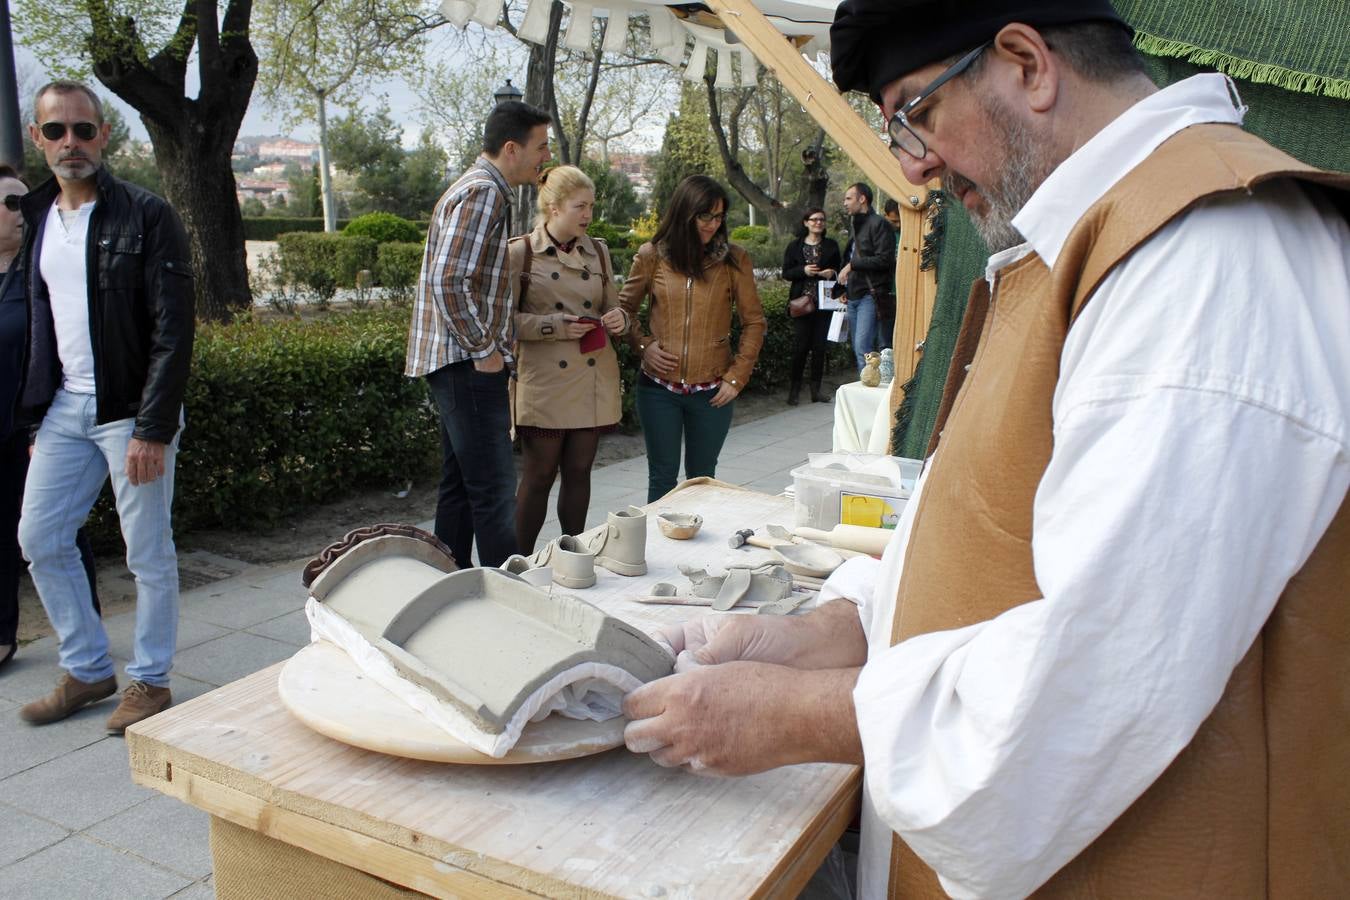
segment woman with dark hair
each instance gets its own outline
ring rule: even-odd
[[[818,283],[835,277],[842,263],[838,244],[826,236],[826,214],[819,206],[805,210],[802,221],[807,233],[790,243],[785,249],[781,277],[791,283],[789,299],[807,295],[816,298]],[[798,406],[807,356],[811,355],[811,398],[813,402],[829,402],[822,392],[824,364],[827,351],[827,338],[832,312],[817,309],[813,312],[793,318],[795,337],[788,405]]]
[[[648,327],[632,327],[628,340],[642,357],[635,404],[643,427],[649,467],[648,502],[655,501],[676,485],[683,445],[685,478],[715,475],[717,459],[731,423],[734,400],[747,384],[763,344],[766,327],[748,253],[728,241],[726,225],[727,193],[716,180],[695,174],[679,183],[653,238],[638,250],[620,296],[620,303],[635,323],[644,298],[650,298]],[[733,307],[742,323],[737,347],[731,345],[731,321]]]
[[[29,190],[12,167],[0,164],[0,337],[0,669],[11,660],[17,648],[18,589],[24,567],[17,536],[24,487],[29,461],[28,429],[14,427],[13,414],[17,397],[26,331],[25,281],[20,256],[23,222],[19,201]],[[93,553],[84,531],[77,531],[77,543],[90,585],[94,606],[98,609]]]

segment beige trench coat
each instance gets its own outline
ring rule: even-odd
[[[580,353],[580,341],[563,339],[563,315],[599,317],[618,305],[617,289],[604,283],[603,271],[613,272],[606,245],[587,236],[580,239],[571,253],[559,254],[542,227],[511,240],[509,250],[514,294],[516,298],[517,364],[514,424],[553,429],[589,428],[616,424],[621,418],[620,379],[617,358],[610,340],[598,352]],[[522,292],[521,274],[526,240],[532,249],[528,288]],[[605,255],[603,268],[599,255]]]

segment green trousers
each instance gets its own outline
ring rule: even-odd
[[[731,424],[734,401],[718,408],[709,405],[717,390],[702,391],[692,394],[678,394],[658,385],[645,375],[639,375],[636,406],[644,434],[648,461],[648,502],[655,501],[670,491],[678,482],[681,448],[683,444],[685,477],[715,476],[717,461]]]

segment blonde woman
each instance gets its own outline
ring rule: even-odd
[[[619,307],[607,245],[585,234],[594,213],[594,184],[579,168],[562,165],[545,172],[538,191],[538,213],[533,231],[510,241],[511,271],[518,273],[516,323],[518,344],[515,425],[522,444],[524,467],[517,491],[516,537],[521,553],[531,554],[546,515],[549,494],[559,471],[562,478],[557,511],[562,532],[575,535],[583,531],[590,497],[590,474],[601,434],[612,431],[621,417],[620,380],[617,357],[608,337],[628,332],[630,317]]]

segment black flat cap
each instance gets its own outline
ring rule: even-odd
[[[1037,28],[1091,21],[1113,21],[1129,29],[1108,0],[845,0],[839,6],[830,32],[832,75],[841,92],[864,90],[879,104],[881,89],[904,74],[971,49],[992,37],[1004,26],[1017,21]]]

